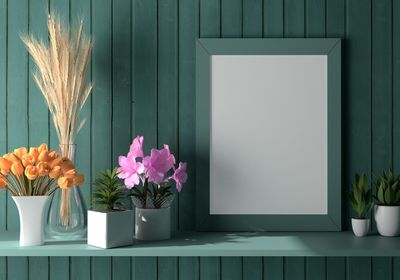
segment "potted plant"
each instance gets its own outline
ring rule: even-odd
[[[387,236],[396,236],[400,234],[400,180],[399,176],[395,176],[391,170],[383,171],[383,175],[377,180],[376,185],[376,195],[375,197],[378,203],[375,207],[374,215],[376,223],[377,229],[380,235]]]
[[[127,193],[126,189],[117,175],[117,167],[112,170],[107,170],[103,171],[95,182],[96,187],[93,194],[93,199],[95,210],[88,210],[88,244],[94,246],[104,248],[109,248],[130,245],[133,241],[133,210],[126,210],[125,201],[127,198]]]
[[[5,154],[0,159],[0,188],[9,190],[18,209],[20,221],[20,246],[26,246],[39,245],[43,244],[44,218],[44,208],[48,200],[49,196],[59,188],[64,189],[68,189],[74,185],[80,185],[84,183],[84,178],[82,174],[77,173],[75,167],[69,159],[61,157],[54,151],[49,151],[46,144],[43,144],[38,147],[32,147],[28,150],[24,147],[16,149],[11,153]]]
[[[137,136],[133,141],[130,147],[129,153],[125,156],[118,157],[119,167],[119,177],[123,179],[126,187],[131,190],[132,201],[135,206],[135,235],[138,240],[161,240],[170,238],[171,233],[170,224],[170,207],[174,197],[171,181],[175,182],[176,189],[179,193],[187,179],[186,168],[186,163],[180,162],[177,169],[174,155],[170,153],[169,146],[165,144],[162,149],[151,149],[150,155],[144,156],[142,147],[144,139],[143,136]]]
[[[361,237],[367,235],[370,229],[370,219],[368,216],[373,206],[372,199],[372,191],[368,187],[368,180],[365,174],[357,175],[356,173],[355,178],[355,183],[353,183],[351,192],[350,193],[350,198],[352,206],[354,210],[357,214],[357,218],[352,218],[352,226],[353,232],[356,236]]]

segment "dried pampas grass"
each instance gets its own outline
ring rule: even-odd
[[[48,18],[49,44],[39,41],[32,35],[22,36],[23,41],[36,64],[37,68],[33,75],[35,81],[42,93],[47,103],[53,119],[54,125],[56,129],[60,144],[73,144],[76,136],[85,123],[84,119],[77,125],[79,114],[92,91],[93,87],[91,83],[86,84],[86,72],[92,47],[92,40],[83,34],[83,21],[81,20],[79,26],[76,30],[71,30],[62,26],[60,18],[51,13]]]

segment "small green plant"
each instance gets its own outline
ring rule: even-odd
[[[383,175],[377,180],[376,185],[376,199],[380,205],[389,206],[393,206],[400,205],[400,177],[394,175],[390,169],[383,172]]]
[[[118,177],[118,173],[117,168],[111,170],[109,169],[101,172],[99,177],[94,184],[96,187],[93,193],[93,202],[97,210],[110,211],[116,210],[120,210],[125,208],[125,199],[127,198],[128,194],[127,190],[122,182]]]
[[[357,214],[357,218],[361,219],[365,219],[369,214],[373,206],[372,197],[372,191],[368,187],[368,177],[364,174],[355,174],[355,181],[352,186],[352,189],[350,193],[350,197],[351,203],[353,208]]]

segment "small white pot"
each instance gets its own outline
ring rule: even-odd
[[[20,226],[20,238],[19,242],[20,246],[29,246],[42,245],[44,242],[44,210],[49,197],[50,196],[12,196],[13,199],[17,206],[19,214]]]
[[[171,238],[171,228],[170,224],[171,222],[170,207],[165,208],[151,209],[136,208],[135,213],[135,233],[136,239],[149,241],[154,240],[163,240]]]
[[[107,249],[108,248],[118,247],[132,245],[133,241],[133,210],[104,212],[88,210],[88,236],[87,241],[88,245],[94,246]]]
[[[362,219],[352,218],[352,224],[353,234],[354,232],[355,236],[360,237],[366,236],[369,232],[370,228],[370,219]]]
[[[400,234],[400,206],[388,206],[376,205],[374,209],[374,215],[377,228],[380,235],[385,236],[396,236]]]

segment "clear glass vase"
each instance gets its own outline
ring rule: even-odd
[[[87,228],[85,219],[86,207],[78,186],[74,186],[69,189],[58,189],[52,196],[47,217],[46,233],[48,238],[52,239],[71,240],[78,240],[86,238],[86,232]],[[76,148],[76,144],[60,144],[60,148],[61,156],[69,158],[73,163],[75,158]]]

